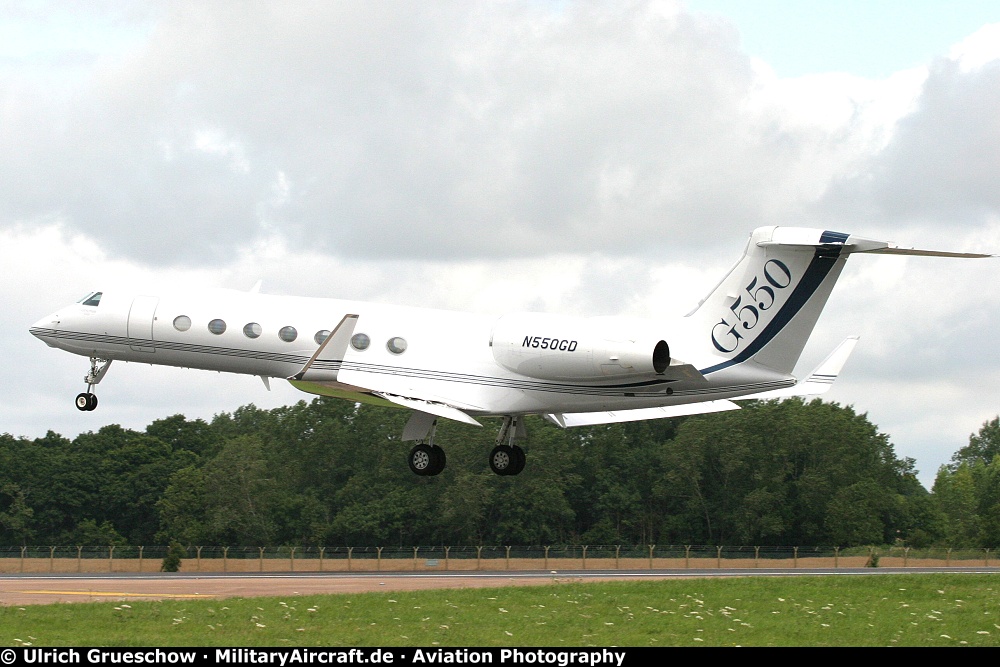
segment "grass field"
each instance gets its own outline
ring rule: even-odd
[[[293,597],[115,603],[63,604],[0,608],[0,646],[470,646],[827,646],[1000,646],[1000,578],[990,575],[908,574],[902,575],[672,580],[635,583],[569,583],[542,586]]]

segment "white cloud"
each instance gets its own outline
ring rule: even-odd
[[[1000,23],[994,23],[983,27],[952,48],[949,55],[950,60],[958,62],[963,72],[968,73],[1000,58]]]

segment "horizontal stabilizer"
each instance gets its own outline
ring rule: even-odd
[[[859,336],[850,336],[840,343],[812,373],[794,386],[765,392],[746,397],[750,399],[762,399],[783,398],[797,396],[816,396],[827,392],[832,386],[855,347],[859,339]]]
[[[946,257],[953,258],[983,258],[998,257],[994,254],[974,253],[965,253],[930,250],[924,250],[912,248],[902,248],[896,247],[890,244],[890,246],[882,249],[871,250],[866,252],[876,254],[888,254],[918,256]]]
[[[805,228],[789,227],[775,227],[767,240],[756,243],[761,247],[775,246],[811,248],[826,247],[838,248],[847,253],[861,253],[962,258],[982,258],[997,257],[997,255],[985,253],[968,253],[910,248],[903,248],[892,242],[874,240],[844,233]]]
[[[740,409],[740,406],[728,400],[715,400],[702,402],[671,406],[625,410],[610,412],[567,413],[548,414],[544,415],[545,419],[563,428],[572,427],[647,420],[697,414],[727,411]]]

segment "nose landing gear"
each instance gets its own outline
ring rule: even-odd
[[[83,411],[93,411],[97,406],[98,402],[97,395],[88,392],[78,394],[75,401],[75,404],[78,410]]]
[[[92,393],[93,387],[101,381],[111,365],[112,360],[108,359],[102,359],[95,357],[90,357],[91,368],[88,374],[83,378],[88,387],[86,392],[78,394],[75,400],[75,404],[78,410],[83,411],[94,411],[99,403],[96,395]]]

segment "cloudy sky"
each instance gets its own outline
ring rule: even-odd
[[[0,1],[0,342],[11,354],[0,392],[0,431],[34,438],[51,429],[69,436],[113,422],[140,429],[154,419],[178,413],[206,419],[249,402],[268,408],[307,397],[278,382],[268,393],[258,378],[118,364],[100,386],[101,408],[82,414],[71,405],[89,363],[45,346],[26,332],[31,322],[90,291],[118,286],[211,286],[248,288],[262,278],[265,292],[351,298],[486,312],[528,309],[581,314],[658,316],[685,313],[736,259],[753,227],[772,224],[814,226],[930,248],[1000,252],[1000,8],[997,2],[738,0],[599,2],[138,2]],[[866,413],[918,467],[925,484],[983,422],[1000,413],[1000,360],[995,350],[1000,324],[1000,262],[857,256],[850,261],[801,363],[806,372],[847,334],[861,334],[861,343],[829,398]]]

